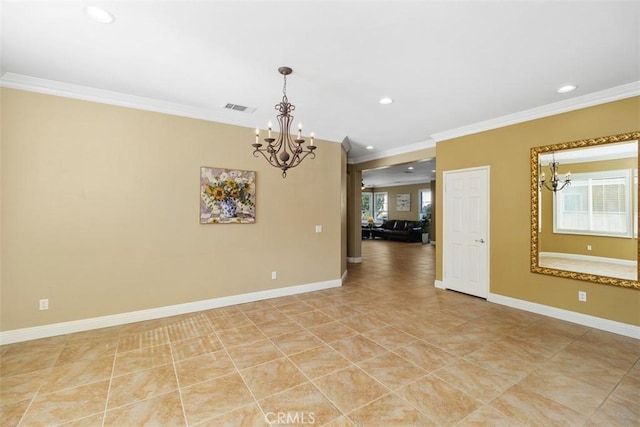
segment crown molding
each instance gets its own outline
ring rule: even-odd
[[[0,79],[0,86],[10,88],[70,98],[143,110],[212,121],[219,121],[210,109],[196,108],[188,105],[169,102],[151,98],[125,94],[117,92],[34,77],[7,72]]]
[[[427,139],[427,140],[408,145],[403,146],[366,155],[349,159],[348,164],[355,164],[362,163],[367,161],[390,157],[394,156],[413,152],[434,147],[436,146],[435,142],[432,138]]]
[[[0,87],[4,87],[70,98],[185,117],[234,124],[240,126],[245,125],[231,122],[222,109],[218,111],[205,108],[198,108],[184,104],[174,103],[151,98],[125,94],[117,92],[34,77],[15,73],[7,72],[0,79]],[[451,139],[498,128],[618,100],[640,95],[640,80],[627,84],[512,114],[433,134],[424,141],[366,155],[347,160],[350,165],[412,152],[433,147],[440,142]],[[350,143],[344,148],[350,148]]]
[[[441,132],[430,135],[438,143],[447,140],[507,126],[559,114],[640,95],[640,81],[636,81],[630,83],[558,102],[515,113]]]

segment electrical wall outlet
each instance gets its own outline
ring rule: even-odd
[[[587,295],[586,291],[579,291],[578,294],[578,300],[581,302],[586,302],[587,300]]]
[[[49,306],[49,300],[47,299],[40,299],[39,302],[39,310],[48,310]]]
[[[587,250],[590,251],[592,250],[592,246],[591,245],[587,245]]]
[[[277,278],[277,273],[276,271],[272,271],[271,276],[272,280],[278,279]]]
[[[316,225],[315,228],[315,232],[317,233],[321,233],[322,231],[322,225]]]

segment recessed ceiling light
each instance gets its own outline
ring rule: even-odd
[[[85,8],[85,13],[92,19],[97,22],[105,24],[109,24],[114,22],[115,20],[114,16],[108,11],[102,8],[97,7],[93,6],[89,6]]]
[[[374,147],[370,145],[365,147],[367,148],[365,149],[369,150],[373,150],[374,148]]]
[[[558,88],[556,92],[561,94],[571,92],[577,89],[577,86],[573,85],[566,85],[559,88]]]
[[[414,170],[414,167],[410,166],[409,165],[408,170]]]
[[[394,100],[388,97],[384,97],[379,100],[379,103],[383,105],[387,105],[393,103],[394,101]]]
[[[435,170],[430,171],[433,173],[434,173],[437,171]]]

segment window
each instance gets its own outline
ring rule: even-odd
[[[369,216],[373,217],[374,221],[380,223],[388,218],[388,196],[386,192],[380,193],[363,192],[361,202],[361,222],[366,223],[368,220]]]
[[[419,207],[420,205],[419,214],[419,220],[430,217],[431,213],[431,189],[420,189],[418,195],[419,193]]]
[[[372,205],[372,193],[368,192],[364,192],[360,195],[362,196],[361,201],[361,222],[365,224],[368,220],[369,216],[373,216],[372,213],[373,212]]]
[[[388,219],[388,195],[385,191],[384,193],[374,193],[374,219],[377,223]]]
[[[632,208],[631,195],[631,170],[616,170],[611,171],[577,174],[572,175],[571,185],[555,194],[554,213],[554,232],[558,233],[579,234],[589,234],[624,237],[631,237],[633,231],[632,220],[635,214]]]

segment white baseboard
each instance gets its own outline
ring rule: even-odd
[[[436,288],[441,289],[446,289],[444,282],[439,280],[435,280],[434,285]]]
[[[348,263],[362,263],[362,257],[348,257],[347,260]]]
[[[309,292],[342,286],[342,280],[333,280],[295,286],[274,289],[193,302],[125,313],[59,323],[0,332],[0,345],[37,339],[96,329],[190,313],[239,304]]]
[[[608,263],[617,265],[632,266],[636,266],[636,261],[613,258],[602,257],[586,255],[578,254],[563,253],[549,252],[540,252],[539,255],[540,258],[546,257],[555,258],[562,258],[583,261],[595,262]]]
[[[540,304],[496,294],[490,293],[487,300],[491,302],[559,319],[586,326],[622,335],[633,338],[640,339],[640,327],[633,325],[601,318],[589,315]]]

